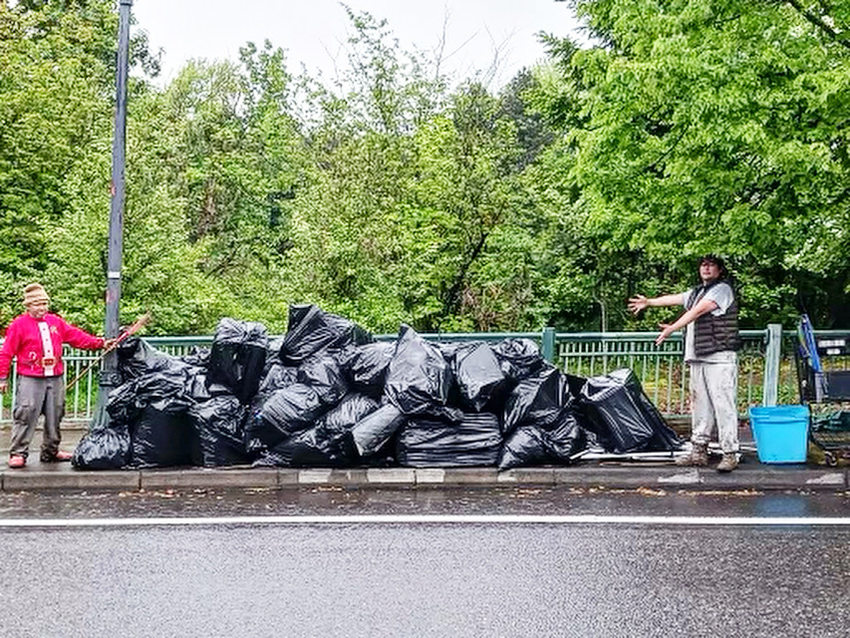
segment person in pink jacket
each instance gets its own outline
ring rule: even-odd
[[[60,424],[65,408],[65,390],[63,376],[62,345],[67,343],[74,347],[93,350],[108,347],[112,342],[89,334],[49,312],[49,298],[42,285],[35,283],[26,286],[24,294],[25,312],[14,319],[8,327],[0,353],[0,393],[6,393],[12,359],[17,357],[17,391],[14,409],[9,462],[9,468],[23,468],[26,464],[29,445],[33,437],[39,416],[44,413],[44,428],[40,459],[44,463],[70,460],[72,454],[58,449],[61,439]]]

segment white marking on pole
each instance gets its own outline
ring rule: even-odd
[[[735,526],[807,526],[850,526],[850,517],[717,517],[563,515],[434,515],[325,515],[188,517],[40,519],[0,519],[0,528],[146,527],[237,526],[398,525],[627,525],[658,526],[707,526],[712,527]]]

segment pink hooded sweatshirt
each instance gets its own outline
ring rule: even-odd
[[[62,344],[67,343],[74,347],[84,349],[98,349],[103,347],[104,339],[89,334],[65,321],[57,315],[48,312],[41,321],[25,313],[15,318],[7,329],[4,342],[0,351],[0,379],[7,379],[10,370],[12,358],[17,356],[17,371],[20,375],[32,377],[44,377],[45,373],[43,358],[44,350],[39,324],[46,323],[52,343],[55,360],[52,367],[52,376],[63,375]]]

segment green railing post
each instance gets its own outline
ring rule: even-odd
[[[556,356],[556,333],[554,327],[545,327],[542,333],[541,349],[541,353],[544,359],[554,364]]]
[[[782,324],[768,324],[766,333],[767,337],[767,342],[765,354],[765,360],[762,404],[765,406],[775,406],[778,398],[779,372],[781,356],[782,338]]]

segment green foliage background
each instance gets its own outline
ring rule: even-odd
[[[348,10],[352,28],[347,69],[337,84],[288,70],[285,52],[269,43],[244,45],[239,62],[192,62],[164,89],[153,83],[159,64],[141,33],[132,42],[122,313],[128,321],[147,309],[155,316],[150,331],[161,334],[208,334],[222,315],[265,322],[272,331],[285,331],[288,304],[310,302],[349,317],[375,332],[393,332],[402,321],[424,331],[536,330],[545,325],[574,330],[623,329],[651,329],[660,316],[633,319],[624,312],[628,296],[682,291],[694,282],[696,257],[709,251],[725,256],[738,282],[745,328],[780,320],[790,326],[802,303],[820,327],[850,327],[850,225],[847,130],[850,119],[850,0],[823,2],[747,0],[573,0],[593,44],[581,46],[562,36],[543,34],[549,58],[495,92],[478,76],[453,84],[438,72],[439,61],[397,45],[386,22]],[[117,17],[110,0],[0,3],[0,325],[19,312],[22,285],[36,279],[48,286],[58,312],[96,332],[103,318]]]

